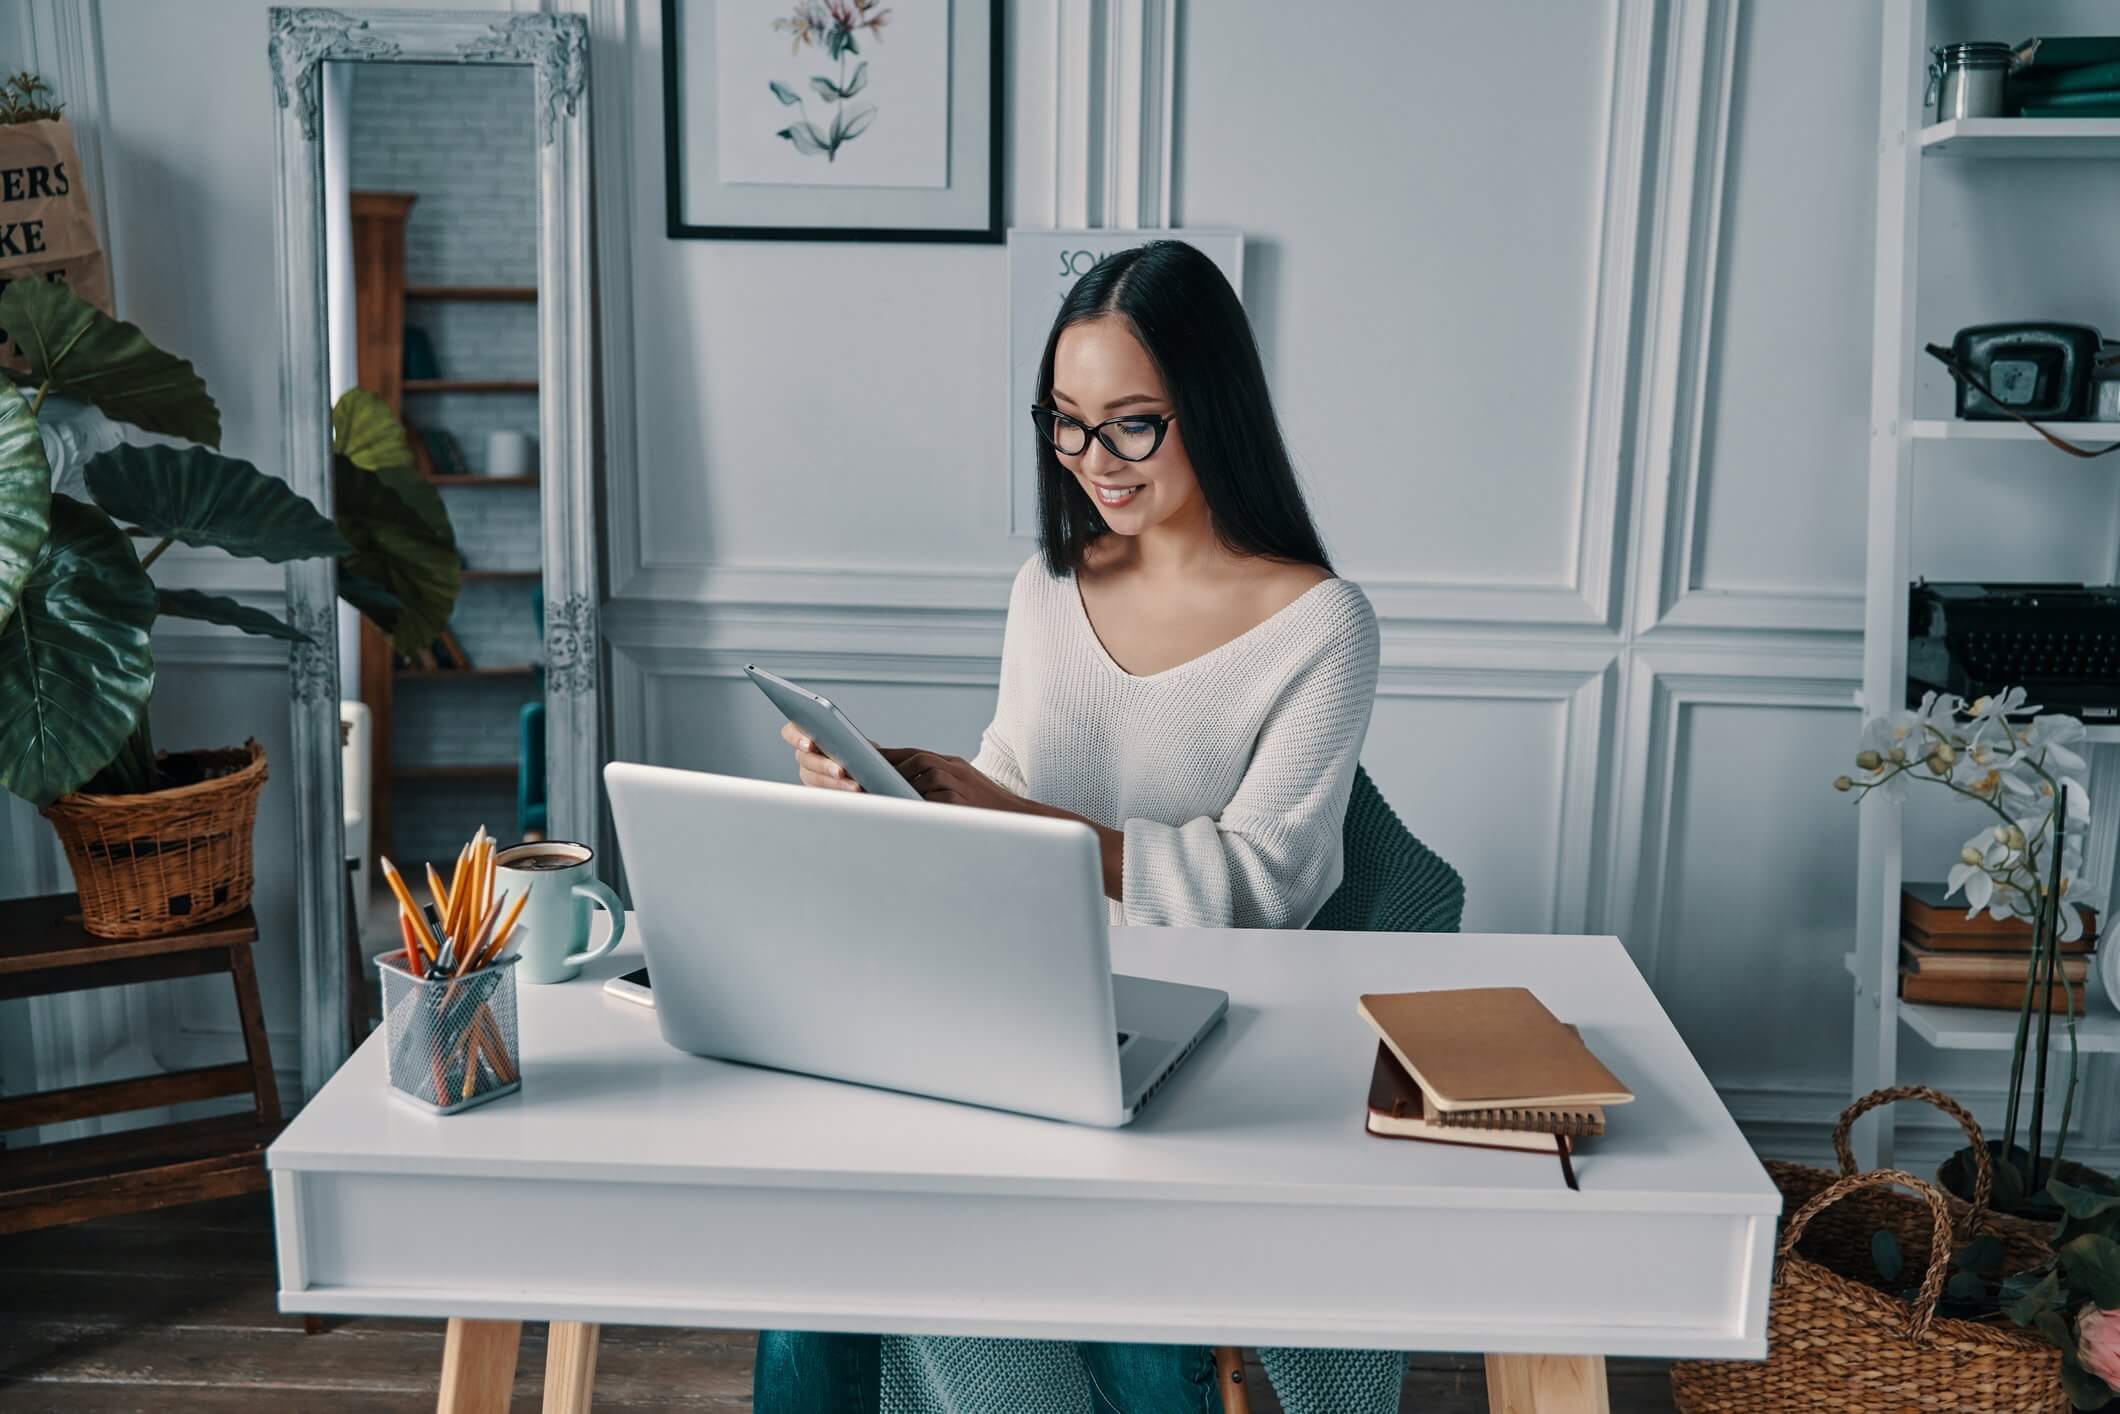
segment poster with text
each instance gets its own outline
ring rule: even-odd
[[[950,0],[717,0],[714,10],[715,86],[720,181],[771,185],[942,188],[949,186]]]

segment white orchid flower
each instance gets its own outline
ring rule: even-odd
[[[2086,759],[2071,747],[2084,739],[2087,731],[2080,719],[2062,714],[2038,716],[2030,724],[2022,738],[2023,751],[2048,769],[2050,774],[2079,773],[2087,769]],[[2081,794],[2080,788],[2072,788],[2071,795]]]

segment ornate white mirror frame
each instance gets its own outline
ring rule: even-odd
[[[542,546],[549,836],[603,845],[597,776],[602,758],[594,458],[588,146],[588,28],[581,15],[373,10],[351,14],[306,6],[269,11],[269,52],[276,104],[277,226],[282,324],[283,460],[291,486],[330,514],[331,476],[321,65],[333,61],[527,65],[535,71],[533,118],[538,149],[538,314]],[[302,1034],[301,1064],[304,1093],[314,1093],[348,1056],[345,876],[343,869],[336,566],[329,558],[294,562],[286,572],[288,619],[312,637],[291,654],[291,679]]]

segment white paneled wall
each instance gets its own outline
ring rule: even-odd
[[[1245,230],[1246,290],[1283,420],[1338,567],[1368,587],[1383,617],[1384,666],[1365,759],[1395,808],[1468,877],[1471,928],[1618,932],[1744,1124],[1772,1152],[1817,1155],[1846,1087],[1855,818],[1827,784],[1854,736],[1879,27],[1874,7],[1837,0],[1445,0],[1321,10],[1261,0],[1150,0],[1009,0],[1008,219],[1029,228],[1110,216]],[[566,0],[592,16],[603,347],[612,741],[618,757],[785,778],[774,716],[737,671],[762,660],[827,688],[880,737],[969,753],[990,710],[1009,575],[1033,547],[1007,531],[1006,253],[999,247],[673,241],[664,238],[660,5],[653,0]],[[111,82],[120,290],[135,317],[199,361],[228,409],[237,451],[270,457],[273,348],[257,283],[272,254],[262,0],[181,7],[101,0]],[[1983,531],[1954,507],[2028,473],[2017,448],[1954,450],[1916,510],[1920,542],[1962,570],[2104,579],[2114,569],[2109,476],[2040,462],[2038,491],[2070,514]],[[2059,314],[2056,299],[2088,292],[2094,321],[2120,300],[2098,233],[2120,199],[2108,186],[2047,232],[1995,307],[1927,290],[1924,332],[2004,314]],[[1963,281],[1999,243],[1994,187],[1958,190],[1935,183],[1931,267]],[[1906,1068],[1980,1102],[1995,1098],[1994,1065],[1907,1051]],[[177,673],[163,690],[226,704],[263,682],[250,661]],[[2091,1092],[2092,1159],[2120,1156],[2103,1088]],[[268,962],[268,1010],[285,1027],[294,993]],[[1993,37],[2070,16],[2044,0]],[[1946,1146],[1942,1130],[1915,1127],[1910,1163]],[[1996,10],[1937,0],[1973,30]],[[227,73],[209,107],[185,75]]]

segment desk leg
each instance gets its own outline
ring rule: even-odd
[[[1603,1356],[1488,1355],[1485,1360],[1490,1414],[1611,1414]]]
[[[590,1414],[601,1327],[596,1324],[554,1321],[549,1325],[543,1408],[544,1414]]]
[[[520,1321],[497,1321],[451,1318],[448,1323],[437,1414],[507,1414],[511,1402],[521,1331]]]

